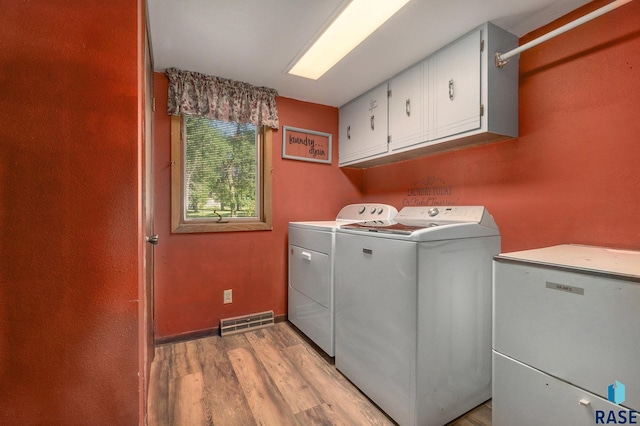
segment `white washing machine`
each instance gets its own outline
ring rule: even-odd
[[[339,225],[363,221],[390,224],[397,213],[397,209],[391,205],[370,203],[371,204],[353,204],[343,207],[334,221],[289,222],[288,284],[288,320],[292,323],[330,356],[334,357],[334,265],[335,233]]]
[[[342,225],[336,234],[336,367],[400,425],[443,425],[491,398],[491,344],[492,258],[500,252],[501,239],[496,223],[483,206],[452,206],[448,207],[405,207],[395,217],[396,225],[378,226]]]
[[[494,261],[493,399],[492,403],[493,425],[500,426],[566,425],[570,426],[603,424],[636,424],[640,418],[640,341],[638,334],[640,327],[640,252],[576,245],[559,245],[551,247],[500,254]]]

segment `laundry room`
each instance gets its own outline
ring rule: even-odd
[[[640,261],[640,0],[382,1],[401,5],[349,53],[324,70],[313,59],[305,78],[295,65],[350,4],[360,4],[360,14],[375,15],[368,0],[275,0],[4,1],[0,18],[0,84],[3,88],[0,163],[0,377],[5,387],[0,402],[0,424],[191,425],[304,424],[506,426],[621,424],[638,422],[639,398]],[[220,103],[193,103],[189,95],[214,88],[226,91]],[[220,138],[220,144],[187,146],[190,131]],[[472,109],[451,113],[447,107],[473,98]],[[221,167],[213,177],[202,175],[208,160]],[[183,75],[203,82],[197,89],[179,82]],[[248,89],[245,100],[224,97]],[[376,134],[371,140],[358,133],[363,128]]]
[[[336,250],[316,252],[314,244],[300,246],[298,234],[288,223],[303,221],[332,221],[346,205],[363,203],[370,207],[381,203],[401,209],[407,207],[484,206],[498,226],[501,242],[492,254],[565,244],[577,244],[636,250],[640,248],[640,201],[631,195],[640,191],[637,106],[640,87],[637,71],[640,64],[640,38],[635,17],[640,13],[639,5],[631,3],[626,12],[614,11],[520,54],[518,59],[504,66],[517,68],[517,137],[395,160],[342,166],[340,144],[347,143],[339,108],[280,96],[276,99],[281,127],[274,130],[272,152],[273,230],[250,233],[184,235],[170,232],[171,122],[163,110],[155,114],[156,226],[163,243],[156,251],[156,339],[162,343],[208,335],[223,319],[271,310],[278,321],[287,318],[325,353],[334,356],[337,368],[400,424],[443,424],[492,396],[486,377],[491,374],[488,341],[482,348],[462,344],[472,339],[474,327],[488,337],[491,329],[490,301],[480,302],[490,295],[490,275],[474,298],[476,306],[460,305],[454,309],[472,311],[488,309],[465,326],[450,319],[465,331],[438,344],[443,352],[428,356],[452,360],[455,353],[486,353],[482,359],[467,359],[456,368],[462,378],[440,383],[440,392],[449,387],[458,402],[438,401],[441,417],[436,417],[423,399],[423,412],[417,411],[411,416],[409,383],[398,383],[414,369],[430,369],[429,365],[414,365],[399,355],[397,363],[406,367],[406,371],[389,367],[389,374],[378,377],[379,366],[393,364],[395,355],[384,356],[389,344],[410,354],[414,344],[390,324],[412,311],[397,307],[405,302],[393,302],[400,290],[388,294],[372,284],[377,279],[390,269],[403,276],[409,273],[398,263],[348,274],[358,283],[357,275],[368,281],[366,287],[386,300],[367,313],[350,306],[362,321],[380,321],[373,336],[365,338],[361,328],[341,339],[339,322],[359,323],[355,315],[333,313],[347,296],[339,291],[340,232],[335,240]],[[313,130],[332,137],[333,146],[330,162],[300,161],[286,157],[283,142],[284,127]],[[336,289],[330,284],[315,304],[309,298],[319,289],[299,289],[294,282],[300,279],[308,286],[316,285],[313,269],[300,272],[294,264],[313,265],[324,254],[330,256],[326,274],[336,274]],[[517,43],[522,45],[595,10],[605,2],[591,2],[523,36]],[[156,104],[165,104],[168,80],[164,73],[155,73]],[[418,392],[436,392],[431,378],[415,384]],[[224,304],[221,295],[225,289],[233,289],[233,304]],[[472,373],[461,366],[480,363],[485,367]],[[452,327],[445,324],[446,311],[438,311],[440,327]],[[356,267],[354,258],[349,256],[348,268]],[[485,378],[472,385],[470,376]],[[451,384],[460,379],[464,386]]]

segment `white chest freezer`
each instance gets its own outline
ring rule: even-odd
[[[562,245],[547,248],[502,254],[494,258],[493,347],[493,422],[494,426],[551,424],[574,425],[596,424],[597,412],[625,412],[620,415],[628,416],[630,410],[640,410],[640,252],[574,245]],[[623,401],[610,402],[610,390],[620,385],[626,389]]]

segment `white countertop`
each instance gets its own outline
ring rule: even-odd
[[[621,275],[640,279],[640,251],[632,251],[590,246],[566,244],[536,249],[499,254],[495,259],[518,260],[532,263],[570,268],[616,275]]]

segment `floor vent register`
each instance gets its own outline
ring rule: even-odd
[[[273,311],[267,311],[265,312],[257,313],[241,316],[222,319],[220,323],[220,332],[221,336],[225,336],[244,332],[270,326],[274,324],[274,315]]]

